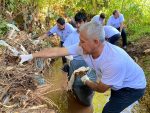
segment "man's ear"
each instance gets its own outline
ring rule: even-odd
[[[94,39],[94,42],[96,45],[100,43],[99,39]]]

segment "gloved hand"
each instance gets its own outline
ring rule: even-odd
[[[33,55],[31,54],[27,55],[20,55],[21,60],[20,63],[21,64],[25,62],[26,61],[32,60],[33,59]]]
[[[89,80],[90,80],[88,76],[87,75],[83,75],[85,76],[81,77],[81,81],[82,81],[84,85],[86,81]]]

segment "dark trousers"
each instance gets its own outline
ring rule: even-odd
[[[62,60],[62,61],[64,65],[67,61],[67,60],[63,55]],[[60,42],[60,47],[64,47],[63,44],[65,42],[61,41]]]
[[[112,44],[116,44],[118,40],[121,36],[120,34],[116,34],[114,35],[107,40]]]
[[[122,41],[122,45],[123,47],[127,45],[127,38],[125,29],[123,28],[121,33]],[[120,28],[117,28],[118,31],[120,31]]]
[[[133,103],[140,99],[144,94],[145,90],[146,89],[139,89],[127,88],[123,88],[121,89],[116,91],[112,90],[111,91],[111,96],[108,103],[107,102],[104,108],[102,113],[119,113],[129,106]]]

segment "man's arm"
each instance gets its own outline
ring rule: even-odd
[[[45,38],[49,36],[53,36],[53,34],[57,32],[57,25],[56,25],[47,32],[43,35],[39,37],[39,40],[43,40]]]
[[[55,57],[62,56],[75,55],[79,55],[78,51],[80,51],[80,46],[79,48],[78,44],[76,44],[69,47],[65,48],[56,47],[54,48],[47,48],[35,53],[27,55],[20,55],[21,60],[20,63],[22,63],[26,61],[32,60],[34,58],[40,58],[40,57],[44,58]]]
[[[121,33],[124,26],[123,23],[124,22],[124,18],[123,14],[120,14],[120,18],[119,16],[120,20],[120,31]]]
[[[54,48],[47,48],[40,51],[32,54],[33,56],[33,58],[42,57],[42,58],[55,57],[64,56],[69,55],[68,50],[65,48],[61,48],[58,47]]]
[[[53,57],[64,56],[69,55],[69,53],[67,49],[65,48],[47,48],[45,49],[44,49],[38,52],[32,54],[24,55],[20,55],[21,61],[20,62],[21,64],[25,62],[33,59],[34,58],[46,58]]]
[[[121,33],[124,26],[123,23],[124,22],[120,23],[120,31]]]
[[[96,83],[89,80],[88,80],[84,82],[86,83],[85,84],[95,91],[102,93],[103,93],[109,89],[111,87],[107,85],[102,83],[103,82]]]

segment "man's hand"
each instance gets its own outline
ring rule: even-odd
[[[27,55],[20,55],[21,60],[20,63],[21,64],[25,62],[33,59],[33,55],[31,54]]]

